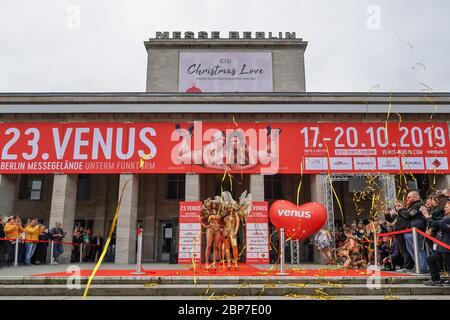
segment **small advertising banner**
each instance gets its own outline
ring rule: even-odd
[[[246,262],[256,264],[269,264],[269,239],[268,216],[268,202],[253,202],[251,211],[246,218]]]
[[[180,202],[179,219],[179,231],[178,264],[186,264],[194,262],[197,263],[201,263],[201,220],[200,215],[202,203],[198,201],[193,202]]]
[[[179,59],[179,92],[197,93],[204,92],[273,92],[272,69],[272,52],[181,52]]]

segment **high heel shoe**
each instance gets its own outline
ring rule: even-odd
[[[227,266],[227,270],[230,271],[231,271],[231,266],[229,263]]]

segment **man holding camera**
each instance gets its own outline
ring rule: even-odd
[[[6,242],[6,262],[9,267],[14,260],[15,250],[15,245],[16,239],[20,239],[22,234],[24,230],[22,227],[21,219],[15,215],[8,218],[7,222],[4,228],[5,236],[10,240]]]
[[[43,230],[44,226],[40,224],[33,217],[25,228],[25,232],[26,234],[25,238],[27,241],[25,244],[26,251],[25,258],[25,265],[30,267],[31,263],[31,259],[35,251],[37,244],[38,239],[39,241],[39,236]]]
[[[425,231],[425,221],[420,209],[423,205],[418,192],[416,191],[412,191],[407,194],[405,204],[401,204],[399,201],[396,205],[396,210],[399,218],[403,219],[406,224],[407,222],[406,228],[416,228]],[[421,235],[417,233],[418,241],[418,251],[419,261],[413,261],[419,264],[419,269],[421,274],[427,273],[427,268],[426,253],[424,249],[424,242],[425,238]],[[411,257],[415,260],[414,249],[414,244],[412,231],[404,234],[405,241],[407,250]]]
[[[61,227],[62,226],[60,222],[55,222],[55,227],[50,230],[51,237],[54,241],[54,247],[53,258],[55,259],[52,264],[58,264],[56,260],[57,257],[61,255],[64,251],[62,241],[64,238],[66,234]]]

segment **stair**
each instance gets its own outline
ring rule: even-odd
[[[429,287],[421,284],[428,277],[388,277],[380,278],[380,289],[372,288],[368,285],[367,278],[357,277],[255,277],[210,277],[206,276],[196,277],[126,277],[96,277],[92,283],[89,292],[89,296],[144,297],[188,296],[207,297],[252,297],[279,296],[297,298],[307,298],[326,299],[376,296],[395,299],[413,296],[444,296],[450,298],[450,286],[438,287]],[[0,296],[26,296],[67,297],[82,296],[88,277],[82,277],[80,281],[80,288],[70,289],[67,283],[67,278],[17,276],[17,277],[0,277]]]

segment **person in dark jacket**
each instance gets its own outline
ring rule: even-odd
[[[44,227],[43,231],[39,236],[39,240],[42,241],[48,241],[46,242],[42,242],[38,243],[34,254],[32,260],[33,263],[38,264],[45,264],[46,262],[47,256],[47,252],[49,244],[50,239],[50,235],[49,231],[47,227]]]
[[[432,229],[431,225],[434,222],[442,219],[445,215],[444,208],[446,204],[448,197],[443,194],[439,194],[431,197],[431,207],[429,208],[426,206],[421,208],[421,211],[424,216],[429,213],[430,219],[427,220],[427,229],[431,229],[430,236],[436,237],[437,230]],[[429,239],[425,239],[430,253],[435,251],[433,242]]]
[[[100,233],[95,236],[92,241],[93,247],[91,251],[91,256],[90,260],[91,262],[95,262],[97,261],[97,257],[99,258],[103,250],[104,242],[104,240]]]
[[[425,285],[436,286],[442,286],[443,282],[441,280],[439,272],[439,262],[444,261],[447,267],[447,270],[450,270],[450,250],[440,245],[438,245],[435,252],[428,257],[427,260],[431,276],[431,280],[424,282]],[[431,219],[430,223],[433,229],[437,230],[437,234],[436,238],[442,242],[450,246],[450,198],[449,198],[444,208],[445,213],[445,217],[441,220],[433,221],[431,215],[426,212],[422,215],[427,219],[427,224]],[[443,283],[450,286],[450,281],[448,280]]]
[[[414,262],[410,254],[407,249],[405,238],[405,234],[399,234],[395,236],[397,243],[398,251],[402,257],[403,263],[403,268],[397,271],[403,272],[406,271],[413,271],[414,267]],[[397,210],[393,209],[385,216],[386,221],[388,221],[392,226],[393,231],[398,231],[403,230],[408,228],[408,220],[398,215]]]
[[[410,191],[407,195],[405,206],[399,203],[398,203],[396,207],[399,217],[401,217],[407,221],[407,228],[416,228],[422,231],[425,231],[425,220],[420,210],[423,204],[417,191]],[[426,253],[424,249],[424,241],[425,239],[422,235],[418,234],[418,251],[419,261],[413,261],[419,264],[419,271],[424,274],[427,273],[427,268]],[[414,250],[413,233],[409,232],[404,235],[405,240],[407,249],[411,257],[415,260]]]

